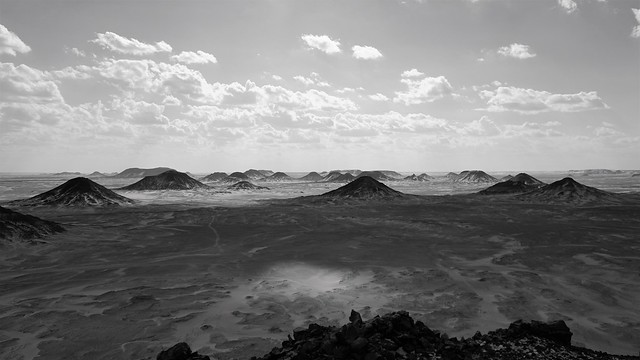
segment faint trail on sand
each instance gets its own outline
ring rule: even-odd
[[[222,251],[222,249],[220,245],[220,238],[219,234],[215,228],[214,229],[213,224],[215,220],[215,215],[213,215],[211,220],[208,225],[208,226],[213,232],[215,236],[215,241],[214,248],[216,248],[220,254]]]

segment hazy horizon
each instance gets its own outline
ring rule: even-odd
[[[89,2],[0,0],[0,172],[118,172],[130,167],[148,168],[162,166],[198,173],[256,168],[290,172],[319,171],[334,169],[386,169],[404,172],[442,172],[480,169],[491,173],[520,169],[531,171],[561,171],[577,169],[640,169],[640,3],[636,0],[551,0],[535,1],[483,0],[361,1],[271,1]]]

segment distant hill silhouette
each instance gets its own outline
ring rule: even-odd
[[[94,172],[88,175],[87,177],[97,178],[100,177],[104,177],[108,176],[100,172],[96,171],[94,171]]]
[[[510,174],[508,175],[507,175],[499,179],[500,182],[506,181],[512,179],[513,177],[514,176]]]
[[[525,173],[520,173],[507,180],[496,184],[479,192],[479,194],[486,195],[508,194],[523,193],[537,189],[546,184],[541,181]]]
[[[51,190],[27,199],[12,201],[11,204],[23,206],[78,206],[82,207],[87,206],[115,206],[133,203],[133,200],[120,195],[87,178],[82,177],[78,177],[67,181],[67,182]]]
[[[241,172],[234,172],[230,174],[230,175],[223,179],[221,181],[225,183],[235,183],[241,181],[246,181],[250,180],[248,176],[245,174]]]
[[[156,168],[147,169],[139,168],[129,168],[115,175],[114,177],[121,178],[142,178],[148,176],[155,176],[170,170],[176,170],[166,167],[158,167]]]
[[[78,172],[58,172],[51,175],[58,176],[75,176],[82,175],[82,173]]]
[[[318,196],[325,198],[359,199],[385,199],[398,198],[404,196],[404,194],[400,192],[390,188],[384,184],[368,176],[364,176],[358,178],[347,184],[337,189]]]
[[[250,182],[246,181],[241,181],[239,182],[234,184],[227,187],[227,189],[232,190],[269,190],[269,188],[267,187],[259,186],[255,185]]]
[[[229,175],[224,172],[214,172],[200,179],[201,181],[214,182],[220,181],[227,177]]]
[[[258,170],[262,175],[266,177],[269,176],[273,175],[275,173],[271,170]]]
[[[483,171],[479,170],[468,170],[460,173],[454,181],[456,182],[471,183],[484,183],[497,182],[497,179],[487,174]]]
[[[208,188],[208,186],[196,180],[184,173],[173,170],[168,170],[158,175],[152,176],[147,176],[135,183],[121,188],[123,190],[181,190],[204,189]]]
[[[301,178],[300,179],[300,180],[307,181],[319,181],[323,180],[324,177],[318,173],[316,172],[311,172]]]
[[[567,177],[529,192],[516,196],[520,200],[537,202],[550,203],[587,204],[588,203],[617,203],[620,199],[619,195],[581,184],[570,177]]]
[[[367,176],[379,181],[391,181],[397,179],[394,177],[392,177],[388,175],[381,171],[362,171],[361,173],[356,176],[356,178],[364,177]]]
[[[454,181],[459,178],[459,174],[453,172],[449,172],[448,174],[444,176],[446,178],[450,180]]]
[[[250,169],[244,172],[244,173],[249,179],[254,180],[262,179],[266,177],[263,173],[258,170],[252,169]]]
[[[323,179],[324,182],[337,182],[342,183],[349,182],[355,179],[355,177],[351,173],[347,173],[343,174],[335,172],[330,172],[330,173],[326,175]]]
[[[283,182],[296,180],[283,172],[277,172],[272,175],[267,177],[264,179],[265,181],[276,182]]]
[[[0,239],[13,240],[30,240],[43,238],[52,234],[65,231],[63,227],[54,222],[41,219],[37,217],[20,213],[0,206]]]
[[[413,174],[404,178],[404,180],[411,181],[418,181],[422,182],[430,180],[434,178],[430,176],[425,173],[421,173],[423,174],[417,175]]]

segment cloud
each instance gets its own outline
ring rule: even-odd
[[[577,9],[577,5],[575,1],[571,0],[558,0],[558,4],[563,8],[565,9],[567,13],[571,13],[575,11]]]
[[[14,33],[10,31],[4,26],[0,23],[0,55],[5,54],[15,56],[19,53],[27,53],[31,51],[31,48],[27,45]]]
[[[424,75],[425,74],[421,72],[414,68],[413,69],[404,71],[401,75],[401,77],[405,78],[416,77],[420,77]]]
[[[16,66],[11,63],[0,63],[0,96],[0,102],[44,104],[51,103],[64,103],[63,98],[55,82],[51,80],[50,75],[46,72],[32,68],[23,64]]]
[[[171,60],[182,63],[187,64],[204,64],[209,63],[214,64],[218,62],[215,56],[209,53],[199,50],[197,52],[185,51],[181,52],[180,54],[171,56]]]
[[[373,47],[369,46],[359,46],[357,45],[352,47],[353,57],[357,59],[363,59],[367,60],[378,59],[383,57],[382,53],[377,49]]]
[[[379,93],[375,93],[377,94],[369,95],[369,97],[370,99],[376,101],[384,102],[389,100],[389,98],[383,94]]]
[[[634,15],[635,19],[638,24],[635,26],[634,27],[631,33],[631,37],[636,38],[640,38],[640,9],[637,9],[633,8],[631,9]]]
[[[333,40],[326,35],[316,35],[306,34],[301,36],[301,38],[307,45],[310,48],[319,50],[327,54],[336,54],[341,52],[340,46],[340,42],[337,40]]]
[[[499,54],[506,57],[510,57],[520,59],[526,59],[531,58],[536,56],[536,54],[530,52],[530,46],[517,43],[513,43],[513,44],[499,48],[498,53]]]
[[[322,79],[318,73],[314,72],[312,72],[309,77],[301,76],[303,75],[294,76],[293,79],[300,82],[305,85],[309,86],[330,87],[331,85],[327,82],[322,80]]]
[[[513,87],[504,87],[500,86],[495,91],[485,90],[480,91],[480,97],[487,100],[488,107],[485,110],[493,112],[499,112],[512,111],[524,114],[533,114],[552,111],[565,112],[574,112],[603,109],[609,108],[597,94],[595,91],[572,94],[554,94],[546,91],[542,91]]]
[[[89,41],[94,43],[107,50],[122,54],[139,56],[144,55],[149,55],[161,52],[171,52],[172,48],[170,45],[163,41],[158,42],[154,44],[149,44],[141,42],[133,38],[127,38],[111,32],[107,32],[103,33],[98,33],[96,39]]]
[[[392,100],[397,103],[403,103],[406,105],[420,104],[422,103],[435,101],[453,93],[452,87],[448,81],[444,76],[439,76],[437,77],[429,77],[419,80],[415,80],[408,78],[403,79],[400,81],[408,86],[408,90],[404,92],[396,92],[396,97]]]

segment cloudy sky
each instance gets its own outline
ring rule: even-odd
[[[556,170],[586,168],[640,169],[640,0],[400,0],[110,1],[0,0],[0,171],[119,171],[128,167],[170,166],[183,171],[204,172],[267,168],[286,171],[303,171],[351,168],[430,172],[471,169],[498,170]]]

